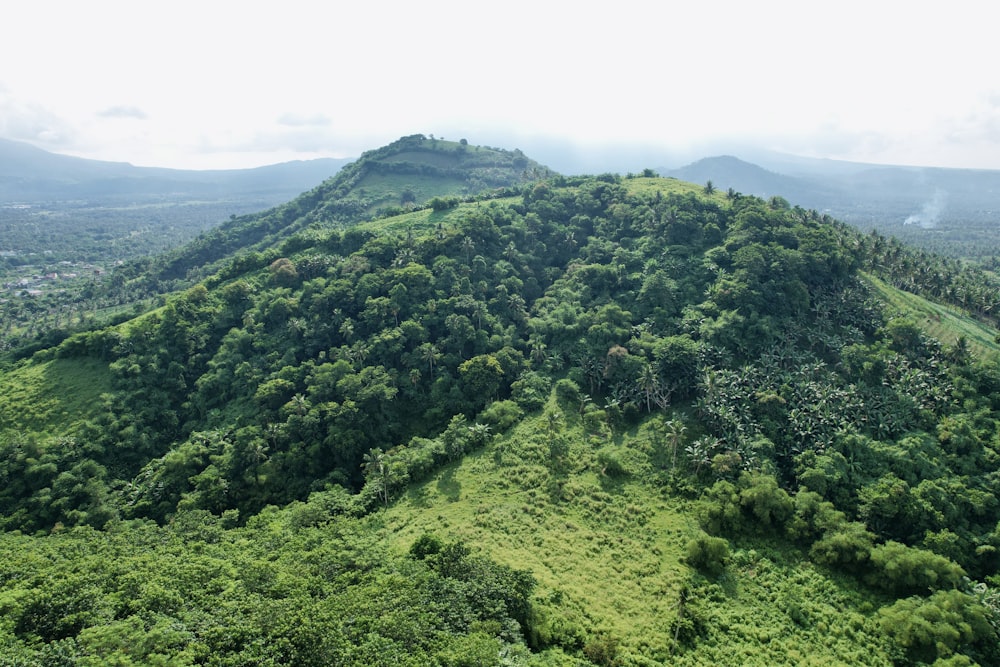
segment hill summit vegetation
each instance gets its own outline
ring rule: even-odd
[[[887,245],[811,210],[657,177],[524,175],[531,162],[501,151],[529,182],[459,201],[425,186],[430,204],[356,219],[384,199],[344,201],[330,182],[298,201],[274,237],[254,231],[236,242],[233,225],[174,256],[214,258],[204,279],[136,318],[75,334],[8,367],[0,379],[0,552],[0,644],[9,664],[314,665],[999,664],[1000,374],[993,341],[935,341],[910,312],[894,310],[885,299],[902,268],[878,260]],[[458,143],[450,162],[426,173],[447,179],[477,149]],[[375,187],[379,169],[352,176],[345,176]],[[410,175],[409,159],[396,152],[392,163]],[[345,221],[316,222],[350,208]],[[403,138],[417,150],[434,140]]]

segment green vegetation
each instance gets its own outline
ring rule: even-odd
[[[82,422],[93,416],[94,405],[99,404],[101,394],[111,390],[111,378],[106,365],[95,359],[56,359],[46,362],[21,366],[0,375],[0,433],[7,431],[19,431],[25,433],[73,434],[83,428]]]
[[[963,340],[969,351],[979,357],[995,357],[1000,350],[996,329],[952,306],[930,301],[920,296],[891,287],[879,279],[869,276],[865,279],[873,286],[881,298],[901,315],[919,323],[920,327],[932,337],[948,347],[953,347]]]
[[[917,304],[897,291],[907,283],[990,319],[979,305],[989,280],[962,268],[964,292],[934,291],[919,254],[901,262],[885,243],[774,196],[769,201],[668,179],[606,176],[546,179],[484,197],[436,193],[426,208],[364,222],[322,224],[344,202],[322,188],[272,214],[273,230],[202,240],[167,262],[208,258],[214,273],[121,326],[77,332],[5,370],[0,448],[0,549],[11,555],[0,559],[0,644],[16,664],[375,664],[506,665],[997,664],[1000,539],[1000,365],[947,334],[955,330],[987,349],[987,325],[941,316],[943,343],[928,335]],[[393,170],[430,150],[427,171],[445,177],[458,153],[478,153],[474,147],[412,136],[380,154]],[[860,271],[892,279],[892,289]]]

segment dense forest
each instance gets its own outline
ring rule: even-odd
[[[0,640],[7,664],[355,664],[526,665],[784,664],[998,664],[1000,533],[1000,375],[994,342],[936,341],[914,317],[889,307],[872,282],[954,305],[994,326],[992,282],[986,275],[789,204],[651,176],[549,176],[464,201],[439,195],[411,211],[383,210],[364,223],[326,219],[342,204],[327,185],[299,200],[267,244],[260,235],[214,249],[207,237],[185,251],[212,261],[205,278],[139,316],[76,333],[7,367],[0,379],[0,551]]]
[[[551,172],[517,150],[511,151],[412,135],[365,154],[311,189],[288,201],[273,199],[279,191],[267,190],[268,179],[287,188],[291,181],[284,172],[305,169],[288,164],[248,171],[250,193],[234,190],[229,201],[189,201],[187,194],[163,194],[148,200],[74,201],[0,207],[0,236],[8,244],[0,248],[0,351],[23,355],[57,343],[73,332],[124,319],[162,301],[162,295],[183,289],[208,276],[235,255],[269,249],[302,229],[332,228],[436,205],[439,209],[497,194],[499,190],[535,180]],[[219,178],[240,172],[216,172]]]

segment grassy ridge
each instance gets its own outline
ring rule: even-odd
[[[997,330],[988,326],[955,308],[935,303],[916,295],[894,288],[878,278],[867,274],[863,277],[871,285],[882,300],[901,315],[909,317],[921,326],[928,334],[947,346],[953,345],[958,338],[964,336],[971,350],[977,357],[996,358],[1000,353],[1000,346],[997,342]]]

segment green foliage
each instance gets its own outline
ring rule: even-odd
[[[849,522],[829,530],[818,540],[813,544],[810,550],[810,556],[817,562],[824,565],[836,566],[850,571],[859,572],[868,565],[873,547],[874,538],[859,522]]]
[[[497,432],[503,432],[508,430],[517,424],[523,417],[523,411],[516,402],[509,400],[503,400],[492,403],[480,413],[479,417],[482,421],[491,426]]]
[[[875,570],[872,574],[873,583],[899,595],[923,593],[936,590],[957,588],[967,575],[962,568],[946,558],[924,550],[889,541],[872,549],[870,553],[870,561]]]
[[[904,650],[909,661],[925,663],[965,653],[984,664],[990,664],[998,658],[996,629],[990,625],[984,610],[971,596],[956,590],[936,592],[928,598],[911,597],[900,600],[879,610],[880,622],[883,628]]]
[[[953,593],[967,577],[981,582],[997,575],[1000,373],[926,336],[919,318],[886,316],[857,272],[867,244],[843,225],[775,198],[704,196],[697,186],[659,179],[557,178],[498,198],[456,202],[454,192],[425,193],[421,179],[480,152],[462,144],[411,137],[309,194],[254,221],[233,221],[216,247],[211,240],[162,264],[162,276],[224,256],[242,240],[260,244],[205,282],[165,300],[162,307],[114,328],[79,333],[3,372],[0,509],[5,529],[54,533],[36,544],[65,546],[71,534],[96,553],[93,580],[27,588],[14,572],[0,598],[13,629],[1,641],[35,660],[45,651],[118,660],[129,645],[144,653],[141,659],[196,663],[218,654],[231,663],[466,664],[526,655],[522,638],[546,654],[536,660],[632,664],[794,662],[832,639],[822,655],[840,663],[885,664],[895,630],[870,623],[874,601],[886,595]],[[437,197],[449,203],[358,224],[401,173],[414,203]],[[126,552],[84,527],[127,526],[153,546]],[[32,582],[58,581],[65,568],[46,556]],[[47,387],[76,387],[82,398],[47,401]],[[118,583],[130,570],[149,574],[123,592]],[[696,518],[705,531],[688,540],[685,522]],[[176,586],[160,575],[169,565],[179,572]],[[680,558],[704,575],[685,575]],[[120,560],[132,569],[107,573]]]
[[[730,558],[729,542],[725,538],[714,537],[702,532],[687,542],[686,551],[686,563],[692,567],[709,576],[716,577],[723,573]]]

